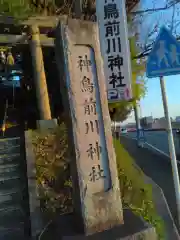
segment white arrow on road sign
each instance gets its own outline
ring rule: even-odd
[[[159,35],[149,56],[147,63],[146,69],[147,73],[147,77],[151,78],[154,77],[167,76],[171,75],[180,74],[180,44],[170,32],[164,27],[162,27]]]

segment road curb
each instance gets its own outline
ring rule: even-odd
[[[176,226],[174,221],[170,210],[166,199],[163,191],[152,179],[145,175],[145,181],[147,184],[151,184],[152,188],[153,197],[156,210],[159,216],[163,219],[165,226],[166,234],[165,239],[169,240],[170,239],[176,240],[180,240],[180,238],[177,227]]]

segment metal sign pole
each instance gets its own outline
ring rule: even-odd
[[[174,185],[175,191],[177,208],[179,225],[180,227],[180,185],[178,169],[177,164],[176,154],[175,149],[173,136],[171,122],[168,109],[167,97],[166,94],[164,78],[162,77],[160,77],[160,81],[162,97],[163,102],[164,112],[167,123],[168,139],[170,156],[171,160],[172,169]]]
[[[138,109],[137,102],[135,102],[134,111],[136,125],[137,137],[137,145],[140,146],[140,128],[141,130],[140,124],[139,113]]]

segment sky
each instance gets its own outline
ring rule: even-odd
[[[147,92],[145,98],[140,100],[140,117],[148,116],[152,116],[156,118],[163,117],[164,113],[159,78],[150,78],[146,80]],[[174,118],[177,116],[180,116],[180,75],[171,76],[165,77],[166,90],[168,101],[169,112],[171,117]],[[151,14],[145,18],[145,20],[141,26],[140,31],[142,41],[147,39],[147,32],[152,29],[153,22],[158,24],[158,27],[160,27],[164,24],[167,26],[172,23],[172,13],[173,9],[172,9],[156,14]],[[146,0],[142,0],[143,4],[142,9],[144,9],[155,7],[160,7],[164,6],[165,0],[155,1]],[[132,113],[126,122],[134,122],[134,113]],[[174,34],[180,33],[180,29],[174,28]],[[180,15],[175,15],[174,22],[176,24],[176,19],[180,19]]]
[[[159,78],[149,78],[151,79],[147,79],[147,92],[145,98],[140,101],[140,112],[142,116],[149,116],[158,117],[162,117],[165,115],[164,114],[161,91]],[[166,93],[168,101],[169,113],[171,117],[173,117],[180,116],[180,75],[178,75],[174,76],[164,77],[165,81],[166,89]]]

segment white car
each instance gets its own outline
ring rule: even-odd
[[[120,130],[120,134],[126,134],[127,133],[127,129],[125,128],[121,128]]]

